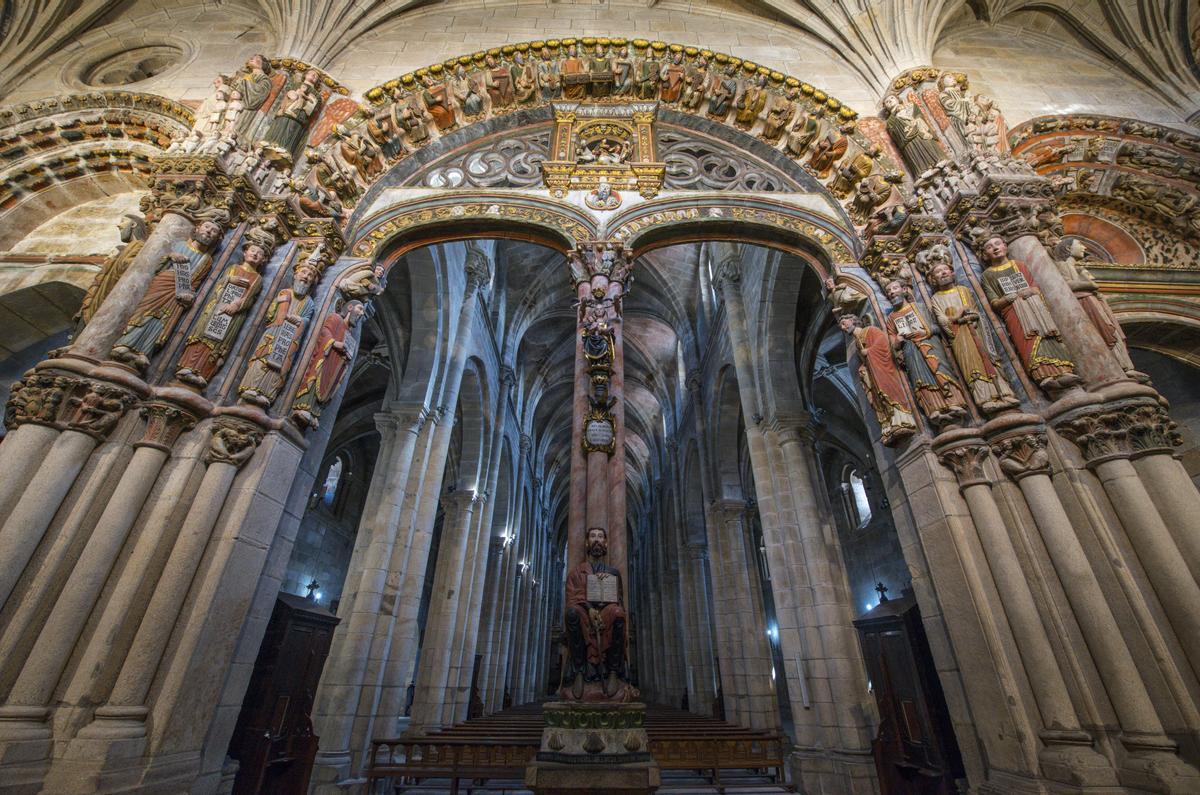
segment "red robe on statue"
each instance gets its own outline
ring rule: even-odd
[[[565,598],[567,609],[578,612],[587,642],[587,654],[588,662],[599,665],[604,659],[605,653],[612,644],[613,625],[618,620],[626,618],[626,613],[619,602],[623,602],[623,587],[618,570],[605,564],[593,564],[584,560],[567,575]],[[590,574],[606,574],[618,579],[618,603],[608,603],[599,608],[599,616],[603,626],[599,633],[593,630],[588,611],[592,605],[587,598],[587,579]]]

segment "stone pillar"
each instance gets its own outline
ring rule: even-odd
[[[711,715],[715,693],[712,686],[713,676],[712,662],[713,658],[711,627],[705,581],[704,559],[707,552],[706,545],[698,543],[686,543],[682,550],[683,556],[681,577],[684,612],[689,616],[685,625],[686,653],[686,668],[685,675],[690,711],[696,714]]]
[[[1101,406],[1085,406],[1057,417],[1054,427],[1078,446],[1088,466],[1097,476],[1125,531],[1194,670],[1200,671],[1200,610],[1200,588],[1155,503],[1130,459],[1135,450],[1168,450],[1171,441],[1154,430],[1137,409],[1151,409],[1150,420],[1160,410],[1158,406],[1143,399],[1136,399],[1108,402]],[[1189,523],[1176,529],[1175,536],[1196,535],[1200,520],[1193,516]],[[1194,542],[1188,539],[1184,549],[1194,550]]]
[[[483,609],[478,637],[478,652],[482,657],[478,683],[479,695],[486,714],[495,710],[492,706],[494,659],[499,650],[499,629],[504,588],[502,569],[507,561],[504,555],[505,538],[492,535],[488,540],[488,557],[484,575],[483,600]]]
[[[419,734],[442,725],[443,707],[450,695],[447,691],[451,647],[462,588],[469,535],[478,501],[475,491],[465,490],[444,495],[441,502],[446,508],[434,580],[426,622],[417,677],[410,732]]]
[[[54,604],[49,614],[41,619],[38,635],[0,712],[0,722],[12,710],[26,714],[33,708],[47,705],[79,639],[85,624],[134,523],[180,433],[194,425],[196,415],[167,402],[151,402],[142,409],[148,423],[142,438],[134,444],[135,451],[86,540],[62,590],[54,597],[47,579],[53,576],[53,566],[43,566],[33,585],[41,598],[23,600],[22,607],[33,607],[43,599]],[[20,609],[4,638],[5,646],[16,639],[16,626],[27,624],[33,618]],[[45,708],[43,718],[48,717],[50,711]]]
[[[1140,787],[1157,792],[1185,792],[1200,785],[1200,774],[1176,755],[1177,745],[1166,736],[1138,668],[1075,531],[1050,478],[1048,460],[1038,454],[1046,445],[1045,435],[1037,428],[1024,433],[1005,434],[995,440],[1004,468],[1017,482],[1037,525],[1122,729],[1121,740],[1127,754],[1119,760],[1118,775],[1122,785]]]
[[[1116,786],[1117,778],[1109,762],[1092,748],[1093,738],[1082,728],[1034,598],[991,489],[992,478],[984,469],[989,450],[974,429],[947,431],[939,437],[939,458],[956,474],[995,582],[1041,718],[1039,733],[1043,746],[1038,754],[1043,775],[1055,781],[1078,786]],[[1006,442],[1000,438],[997,443],[1003,450]]]
[[[63,502],[99,442],[110,434],[134,399],[134,389],[145,390],[137,380],[118,372],[111,374],[115,382],[56,376],[53,401],[61,405],[60,412],[53,420],[61,429],[40,461],[8,461],[3,471],[14,472],[32,468],[34,472],[16,503],[0,524],[0,605],[8,599]],[[13,449],[27,448],[27,443],[18,440]]]
[[[778,712],[771,687],[771,657],[760,593],[755,591],[750,568],[757,565],[746,549],[744,521],[747,508],[744,502],[735,500],[719,500],[712,505],[718,544],[711,543],[714,591],[713,595],[727,719],[750,728],[774,729],[778,727]]]
[[[129,740],[122,756],[137,756],[142,749],[145,735],[149,692],[172,632],[176,626],[196,571],[238,471],[252,456],[262,439],[262,429],[238,420],[220,419],[214,425],[204,476],[177,538],[107,702],[96,708],[93,722],[80,731],[78,738],[113,741]]]
[[[406,484],[410,477],[418,439],[429,415],[423,407],[402,412],[398,420],[403,430],[395,443],[392,457],[377,464],[376,470],[385,473],[374,513],[364,513],[356,541],[357,568],[350,568],[339,611],[341,616],[323,672],[313,709],[314,730],[321,740],[316,765],[331,767],[335,776],[349,775],[346,767],[351,759],[351,733],[367,671],[367,662],[380,612],[384,609],[384,599],[390,566],[399,531]],[[314,781],[326,779],[315,770]]]

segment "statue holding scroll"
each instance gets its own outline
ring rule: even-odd
[[[605,562],[608,550],[607,531],[600,527],[592,527],[587,530],[587,558],[567,574],[565,628],[568,657],[563,680],[565,684],[560,692],[562,699],[579,701],[614,700],[626,701],[633,697],[635,691],[628,685],[626,664],[627,620],[623,604],[623,590],[620,572]]]
[[[261,288],[262,282],[261,271],[269,259],[271,249],[268,243],[253,231],[247,234],[248,241],[242,249],[242,261],[231,266],[215,287],[200,317],[193,327],[177,366],[176,378],[180,381],[202,390],[223,365]]]
[[[267,311],[266,323],[238,389],[239,398],[266,410],[274,403],[297,357],[307,326],[314,316],[315,308],[310,293],[319,276],[319,270],[306,262],[296,266],[291,287],[280,290]]]
[[[171,251],[160,262],[147,290],[129,320],[123,334],[116,342],[111,353],[113,359],[130,366],[144,374],[150,363],[150,357],[157,353],[167,341],[186,311],[193,303],[210,270],[212,261],[211,250],[221,240],[222,227],[213,221],[203,221],[194,229],[189,240],[174,244]]]

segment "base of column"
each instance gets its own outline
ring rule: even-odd
[[[1120,783],[1125,786],[1168,795],[1182,795],[1200,792],[1200,773],[1177,755],[1178,746],[1165,737],[1124,734],[1121,738],[1122,744],[1129,753],[1121,762],[1118,772]]]
[[[1058,731],[1049,730],[1039,733],[1044,745],[1038,756],[1043,775],[1054,781],[1081,788],[1118,786],[1118,781],[1116,772],[1107,758],[1094,749],[1091,736],[1083,731]]]
[[[873,755],[869,750],[859,752],[835,751],[818,748],[795,749],[787,758],[788,776],[798,792],[828,792],[849,793],[854,795],[880,792],[880,785]]]
[[[146,738],[146,721],[149,710],[144,706],[122,706],[104,705],[96,709],[91,723],[82,728],[76,736],[77,739],[109,741],[113,740]]]
[[[550,702],[543,707],[546,724],[542,737],[541,747],[534,761],[526,769],[525,784],[539,795],[557,795],[561,793],[594,793],[598,795],[636,795],[655,792],[660,785],[660,771],[650,754],[645,725],[645,705],[638,703],[607,703]]]

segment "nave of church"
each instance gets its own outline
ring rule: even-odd
[[[1200,4],[1193,1],[995,2],[580,0],[413,3],[390,0],[54,0],[0,6],[0,577],[0,795],[455,792],[460,787],[549,793],[752,792],[847,793],[1200,793]]]

